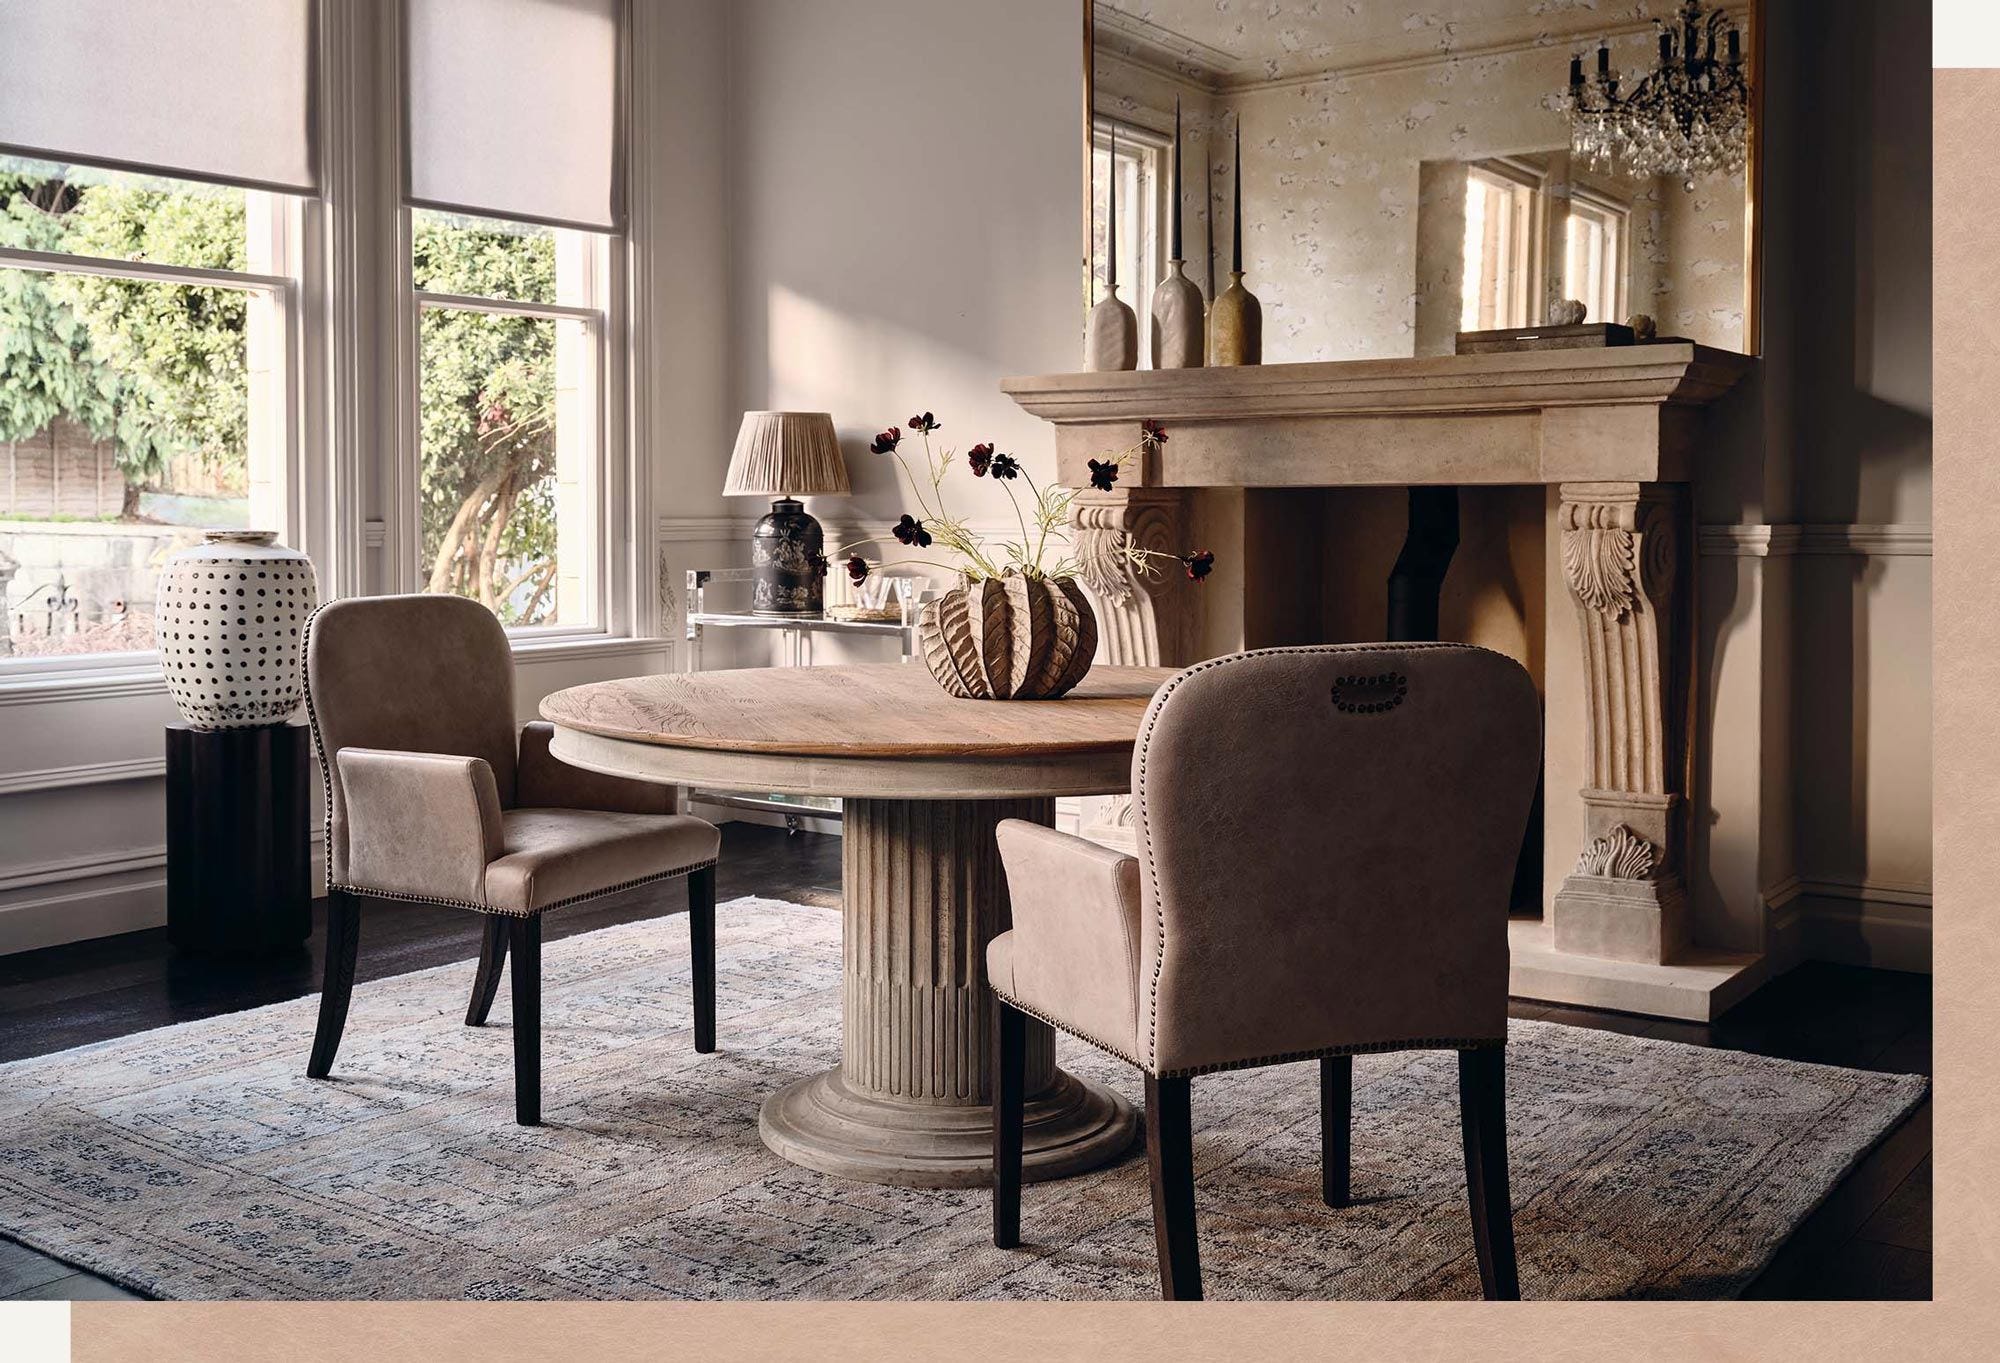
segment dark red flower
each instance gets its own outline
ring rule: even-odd
[[[921,433],[928,433],[941,429],[941,425],[929,411],[910,417],[908,424],[912,430]]]
[[[968,462],[975,476],[985,476],[994,456],[994,446],[988,442],[972,446],[967,455]]]
[[[871,452],[877,454],[887,454],[895,451],[902,437],[900,429],[893,426],[876,436],[871,446]]]
[[[1192,581],[1200,582],[1212,572],[1215,562],[1214,552],[1203,550],[1179,557],[1185,566],[1188,576]]]
[[[932,544],[932,537],[916,519],[906,513],[892,529],[892,535],[901,543],[908,546],[927,548]]]
[[[1150,450],[1167,441],[1168,437],[1162,424],[1156,420],[1146,418],[1142,423],[1142,444]]]
[[[1020,466],[1013,456],[1003,453],[997,453],[992,457],[991,470],[994,479],[1014,479],[1020,474]]]
[[[1088,461],[1089,479],[1091,486],[1099,491],[1112,491],[1118,476],[1119,469],[1116,461],[1100,461],[1093,459]]]
[[[867,578],[870,570],[869,565],[865,559],[858,555],[851,555],[846,563],[846,569],[852,581],[858,584]]]

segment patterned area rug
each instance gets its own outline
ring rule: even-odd
[[[0,1067],[0,1232],[147,1294],[169,1298],[1152,1298],[1157,1292],[1145,1163],[1139,1150],[1106,1171],[1025,1191],[1022,1250],[992,1249],[985,1192],[896,1190],[820,1177],[770,1156],[755,1132],[761,1098],[839,1059],[839,915],[826,910],[744,899],[718,910],[721,1054],[692,1052],[685,922],[676,916],[549,943],[545,959],[544,1128],[514,1126],[506,999],[483,1030],[462,1026],[470,963],[359,985],[334,1083],[303,1078],[317,1000],[299,1000]],[[1711,1297],[1736,1293],[1849,1167],[1921,1098],[1925,1082],[1530,1022],[1514,1023],[1509,1067],[1511,1156],[1523,1292],[1528,1298]],[[1354,1207],[1335,1212],[1318,1203],[1317,1067],[1302,1065],[1203,1076],[1194,1086],[1200,1229],[1207,1289],[1213,1298],[1446,1298],[1478,1295],[1456,1120],[1455,1064],[1447,1052],[1359,1057],[1355,1068]],[[1140,1098],[1131,1070],[1065,1038],[1060,1063]]]

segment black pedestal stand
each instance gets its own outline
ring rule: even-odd
[[[311,759],[307,727],[295,723],[210,731],[170,723],[166,728],[169,939],[178,950],[215,955],[261,955],[297,951],[311,933],[310,854],[308,840]]]

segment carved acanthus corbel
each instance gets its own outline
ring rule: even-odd
[[[1606,877],[1619,880],[1643,881],[1652,879],[1656,870],[1657,850],[1653,844],[1637,834],[1628,826],[1621,824],[1594,840],[1586,847],[1577,864],[1574,874]]]
[[[1187,661],[1193,603],[1188,593],[1168,594],[1175,585],[1170,574],[1141,572],[1125,554],[1125,545],[1177,555],[1185,551],[1186,493],[1181,490],[1137,487],[1108,491],[1082,490],[1071,506],[1080,579],[1099,617],[1099,660],[1112,665],[1171,666]]]
[[[1633,604],[1635,581],[1633,503],[1581,503],[1565,502],[1562,506],[1561,555],[1567,584],[1580,603],[1599,613],[1622,621]]]

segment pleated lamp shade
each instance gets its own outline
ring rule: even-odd
[[[725,484],[724,495],[757,495],[786,496],[848,494],[851,490],[847,471],[830,414],[820,412],[746,411],[737,437]]]

